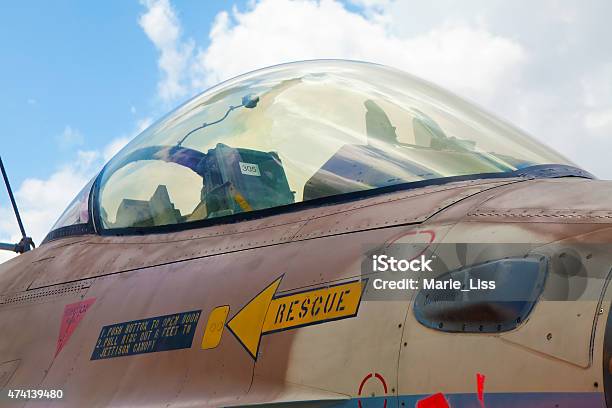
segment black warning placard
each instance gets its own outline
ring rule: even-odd
[[[114,324],[102,327],[91,357],[94,360],[173,350],[190,348],[201,312],[201,310],[191,311]]]

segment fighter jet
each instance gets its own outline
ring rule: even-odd
[[[35,250],[23,230],[23,241],[1,247],[23,253],[0,266],[0,405],[8,407],[252,407],[612,407],[612,339],[610,274],[612,263],[612,182],[602,181],[511,125],[436,86],[395,69],[363,62],[324,60],[284,64],[244,74],[203,92],[152,125],[127,145],[83,188]]]

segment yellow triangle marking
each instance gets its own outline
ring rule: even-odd
[[[255,360],[256,359],[262,333],[262,329],[269,306],[278,287],[282,278],[281,276],[258,294],[239,311],[232,318],[226,325],[234,335],[247,350]]]

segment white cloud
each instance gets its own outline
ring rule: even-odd
[[[392,2],[392,0],[350,0],[349,3],[351,3],[355,5],[360,6],[366,9],[375,8],[379,9],[383,9],[389,6]]]
[[[103,148],[102,152],[102,157],[105,163],[108,161],[133,139],[136,136],[150,126],[152,122],[152,118],[146,117],[141,119],[137,120],[135,130],[130,134],[125,136],[121,136],[114,139]]]
[[[152,124],[153,120],[151,117],[144,117],[146,118],[139,119],[136,123],[136,128],[134,133],[133,133],[131,138],[132,138],[140,133],[146,129]]]
[[[512,2],[481,0],[467,0],[460,2],[437,0],[432,2],[414,2],[394,1],[384,8],[383,13],[390,19],[389,30],[402,38],[412,37],[439,25],[442,20],[463,24],[472,27],[484,27],[497,37],[508,38],[521,45],[526,57],[521,67],[520,77],[512,79],[507,86],[496,90],[486,97],[466,89],[450,88],[463,96],[475,100],[492,112],[524,129],[599,177],[612,179],[612,172],[606,152],[612,150],[612,125],[609,121],[609,113],[612,108],[612,68],[609,43],[602,39],[612,36],[608,17],[612,14],[612,3],[604,0],[592,0],[587,8],[578,0],[547,0],[538,2],[518,0]]]
[[[553,0],[537,3],[522,1],[515,3],[474,0],[458,3],[445,0],[421,3],[371,0],[354,0],[350,2],[362,9],[355,13],[334,0],[262,0],[250,3],[245,10],[232,9],[218,14],[209,33],[209,46],[197,50],[188,72],[193,92],[249,70],[289,61],[318,58],[342,58],[372,61],[395,67],[432,81],[477,103],[531,133],[544,142],[600,177],[612,177],[606,151],[612,150],[610,113],[612,109],[612,65],[609,60],[609,49],[602,40],[610,31],[606,16],[612,11],[612,3],[597,2],[598,6],[584,8],[577,2],[561,2]]]
[[[7,261],[8,260],[18,255],[16,254],[11,252],[5,251],[0,251],[0,264]],[[12,242],[14,241],[9,241]]]
[[[163,77],[158,86],[158,91],[161,98],[165,100],[170,100],[184,96],[188,89],[184,83],[189,61],[193,52],[194,44],[190,41],[181,41],[181,28],[174,10],[168,0],[145,0],[141,2],[146,8],[146,12],[140,16],[139,24],[161,54],[158,63]]]
[[[100,168],[101,162],[99,153],[94,151],[78,151],[74,161],[61,167],[46,179],[26,178],[15,192],[15,196],[26,231],[33,239],[36,244],[40,244],[54,223],[73,198]],[[14,243],[20,240],[19,230],[12,209],[8,207],[0,207],[0,211],[2,222],[0,222],[0,241]],[[14,255],[3,250],[0,254],[0,263],[14,256]]]
[[[103,153],[103,157],[105,161],[109,160],[125,146],[131,139],[127,137],[120,137],[115,139],[114,139],[104,148]]]
[[[0,207],[0,242],[9,243],[14,243],[18,242],[20,238],[18,226],[13,213],[10,207]],[[0,263],[4,262],[9,259],[17,255],[17,254],[7,251],[0,251]]]
[[[66,125],[63,132],[56,138],[61,149],[67,149],[83,145],[84,141],[84,137],[78,129],[75,129],[69,125]]]
[[[159,95],[169,102],[198,92],[225,79],[258,68],[288,61],[319,58],[343,58],[365,60],[393,66],[432,81],[480,105],[530,133],[599,177],[612,178],[612,172],[606,152],[612,150],[610,113],[612,109],[612,68],[608,43],[602,39],[612,35],[609,23],[612,3],[601,0],[595,0],[590,7],[583,7],[579,1],[546,0],[541,2],[522,0],[511,2],[483,0],[416,2],[385,0],[348,0],[349,9],[337,0],[253,0],[243,9],[234,8],[218,13],[211,27],[208,46],[197,45],[192,39],[182,39],[180,21],[168,1],[146,2],[147,14],[153,14],[156,7],[171,17],[164,36],[149,35],[154,44],[168,44],[183,70],[174,74],[181,87],[172,99],[168,92]],[[164,58],[162,47],[155,45],[161,50],[160,67]],[[158,87],[163,88],[165,76]]]
[[[134,137],[151,124],[151,119],[147,117],[137,121],[134,131],[130,135],[115,138],[99,151],[93,150],[86,151],[82,150],[77,151],[73,160],[60,166],[57,170],[44,179],[34,178],[26,178],[15,191],[15,196],[26,231],[33,239],[36,244],[40,244],[55,222],[71,201],[85,185],[102,167],[105,163]],[[0,242],[17,243],[21,237],[12,209],[7,206],[0,206]],[[0,264],[16,255],[6,251],[0,251]]]
[[[583,105],[584,104],[585,109],[584,118],[584,127],[595,135],[607,136],[608,139],[612,134],[612,62],[608,62],[590,71],[581,79]]]
[[[486,102],[503,88],[511,89],[519,76],[528,56],[520,44],[510,39],[492,34],[483,26],[444,21],[418,35],[401,37],[393,33],[388,26],[389,18],[382,12],[393,3],[386,1],[360,0],[353,2],[367,11],[362,15],[348,10],[340,2],[333,0],[263,0],[251,3],[244,12],[234,7],[230,12],[222,11],[216,16],[209,34],[208,48],[196,47],[193,38],[182,39],[180,22],[173,8],[167,0],[142,2],[146,9],[139,22],[160,53],[158,62],[163,74],[158,86],[159,96],[166,101],[172,101],[200,91],[221,81],[251,70],[280,63],[298,60],[324,58],[340,58],[372,61],[405,70],[475,99]]]
[[[610,112],[612,105],[612,64],[596,59],[599,54],[609,59],[609,54],[593,48],[602,42],[601,26],[607,26],[604,9],[578,7],[579,3],[550,0],[536,4],[521,0],[515,4],[477,0],[468,0],[460,4],[447,0],[420,3],[379,0],[349,0],[357,11],[335,0],[260,0],[249,2],[245,9],[232,8],[217,14],[209,32],[209,44],[205,47],[199,46],[191,39],[182,39],[180,20],[167,1],[145,3],[147,14],[155,14],[156,9],[165,10],[172,29],[161,30],[165,35],[148,35],[161,51],[160,62],[164,59],[163,48],[156,44],[167,44],[179,57],[182,70],[173,76],[179,79],[181,93],[176,91],[174,99],[196,93],[223,80],[254,69],[290,61],[321,58],[339,58],[365,60],[399,68],[438,84],[480,105],[531,133],[587,169],[602,177],[612,177],[607,158],[601,152],[612,149],[612,139],[600,137],[611,133]],[[171,97],[160,92],[162,99],[172,101]],[[165,76],[158,87],[163,88]]]
[[[589,108],[598,108],[605,104],[612,105],[612,62],[607,62],[586,73],[581,80],[582,92],[582,96],[585,106]]]
[[[612,134],[612,108],[608,109],[605,109],[588,112],[585,117],[585,125],[588,129],[596,131],[600,131],[602,130],[608,133],[608,135]]]
[[[63,166],[46,179],[29,178],[24,180],[15,194],[23,220],[27,222],[27,232],[39,242],[49,230],[52,225],[69,203],[100,167],[100,153],[93,151],[79,151],[74,162]]]
[[[501,88],[510,86],[519,76],[527,57],[520,44],[510,39],[494,35],[482,27],[458,23],[443,22],[420,35],[408,37],[400,37],[392,33],[385,23],[348,10],[340,3],[332,0],[313,1],[261,0],[244,12],[236,11],[219,13],[210,32],[210,46],[198,52],[193,70],[193,82],[196,88],[201,88],[250,70],[289,61],[320,58],[342,58],[372,61],[402,69],[462,93],[482,100],[490,98]],[[382,7],[388,2],[368,2],[368,6]]]

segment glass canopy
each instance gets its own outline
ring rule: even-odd
[[[99,179],[97,199],[100,226],[105,229],[142,228],[184,223],[293,204],[318,198],[406,183],[454,176],[509,172],[538,164],[571,164],[568,160],[516,129],[442,89],[397,70],[373,64],[343,61],[312,61],[281,65],[253,72],[222,83],[194,98],[150,127],[131,142],[108,163]]]

